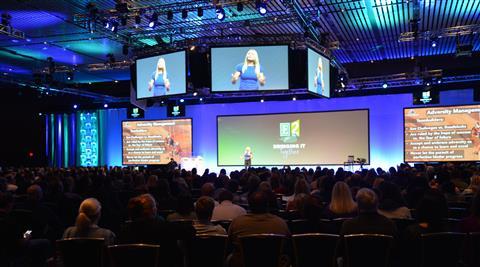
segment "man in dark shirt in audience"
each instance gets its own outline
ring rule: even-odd
[[[177,245],[177,240],[187,240],[192,239],[195,235],[195,231],[192,225],[182,224],[173,224],[162,220],[157,214],[156,204],[154,198],[149,194],[144,194],[130,200],[128,206],[128,210],[131,221],[127,222],[122,228],[118,238],[120,243],[128,244],[129,243],[136,243],[159,244],[161,250],[162,266],[181,266],[182,260],[181,253]]]
[[[383,234],[385,235],[396,236],[397,232],[394,222],[382,215],[378,214],[378,198],[375,192],[367,188],[361,188],[356,195],[357,204],[359,212],[358,216],[343,223],[341,231],[341,235],[358,234]]]
[[[234,250],[230,260],[230,266],[232,267],[243,266],[240,251],[240,244],[239,237],[246,235],[257,234],[276,234],[289,236],[290,234],[287,224],[284,220],[277,216],[269,213],[268,199],[264,192],[258,191],[251,194],[248,199],[249,203],[249,208],[251,209],[251,213],[240,216],[233,220],[228,231],[229,239],[234,246]]]

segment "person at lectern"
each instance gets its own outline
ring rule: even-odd
[[[251,161],[253,157],[253,153],[251,152],[251,148],[247,146],[245,149],[244,156],[243,154],[245,169],[249,169],[247,168],[251,167]]]
[[[235,71],[232,75],[231,81],[235,85],[239,78],[240,79],[239,90],[259,90],[259,85],[261,86],[265,85],[265,76],[261,67],[258,54],[256,50],[250,49],[246,54],[244,62],[239,64],[235,67]]]
[[[148,86],[149,91],[153,91],[153,96],[162,96],[166,94],[166,92],[170,92],[170,84],[169,80],[167,76],[167,72],[165,59],[162,57],[160,57],[157,63],[157,66],[155,71],[153,72],[150,80]]]
[[[322,58],[320,57],[319,56],[318,63],[315,73],[314,80],[314,85],[318,94],[324,94],[324,86],[323,67]]]

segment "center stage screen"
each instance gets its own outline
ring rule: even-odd
[[[134,121],[122,121],[122,159],[124,165],[142,165],[167,164],[170,160],[170,158],[174,158],[176,162],[180,162],[182,157],[190,157],[192,153],[192,126],[191,119],[179,119],[175,120]]]
[[[433,107],[423,108],[412,108],[404,110],[404,135],[405,145],[404,156],[406,162],[473,161],[480,161],[480,105],[470,105],[466,106]]]
[[[212,84],[212,91],[238,91],[271,90],[285,90],[289,88],[288,55],[288,46],[258,46],[256,47],[237,47],[211,48]]]
[[[252,165],[263,166],[298,165],[343,165],[351,154],[356,158],[364,158],[369,164],[369,110],[353,110],[346,111],[257,115],[237,116],[217,116],[217,124],[218,166],[238,166],[244,164],[244,152],[248,146],[253,154]]]

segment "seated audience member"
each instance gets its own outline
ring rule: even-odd
[[[149,194],[143,194],[130,200],[127,207],[129,215],[131,221],[122,226],[121,230],[118,237],[119,243],[124,244],[137,243],[156,244],[160,245],[161,252],[164,259],[165,266],[181,266],[182,255],[180,250],[177,245],[177,240],[191,240],[195,235],[195,230],[191,225],[185,224],[173,224],[162,220],[157,214],[156,204],[154,198]]]
[[[177,202],[176,212],[168,215],[167,217],[167,221],[191,220],[192,221],[196,219],[196,215],[194,211],[194,206],[193,201],[191,195],[185,194],[183,194],[179,196],[178,195]]]
[[[193,225],[196,231],[196,234],[226,234],[226,230],[220,225],[215,225],[211,223],[212,214],[215,206],[213,199],[209,197],[203,196],[197,200],[195,209],[197,217],[197,220],[195,220]]]
[[[392,236],[396,236],[396,227],[393,221],[378,213],[378,198],[376,194],[373,190],[366,188],[362,188],[357,192],[356,197],[359,212],[358,216],[343,223],[341,231],[341,235],[356,234],[382,234]]]
[[[297,179],[294,189],[294,194],[289,196],[285,196],[281,198],[285,201],[287,201],[287,206],[288,204],[288,202],[293,201],[293,200],[297,194],[310,194],[310,190],[308,182],[303,178],[303,177],[299,176],[295,179]]]
[[[214,199],[215,189],[215,187],[213,183],[206,183],[202,185],[201,190],[201,196],[206,196],[211,198]],[[215,205],[216,207],[219,203],[218,202],[214,200]]]
[[[465,233],[472,232],[480,232],[480,194],[478,191],[473,198],[472,201],[470,209],[470,215],[466,218],[461,221],[459,227],[460,231]]]
[[[446,199],[442,193],[436,190],[427,190],[418,205],[416,210],[417,214],[417,223],[411,225],[407,227],[403,235],[402,246],[405,251],[402,253],[406,256],[403,258],[405,266],[420,266],[421,260],[421,243],[420,239],[422,234],[448,231],[448,226],[444,223],[444,219],[447,217],[448,211]]]
[[[279,210],[279,208],[281,205],[278,201],[275,193],[272,191],[270,183],[266,182],[268,181],[264,181],[260,183],[258,187],[258,190],[263,192],[266,196],[268,200],[269,210],[269,211],[273,213]]]
[[[383,182],[379,185],[378,189],[380,193],[380,197],[379,206],[378,212],[382,215],[388,218],[393,219],[411,219],[411,214],[409,209],[406,205],[401,195],[400,189],[395,184],[388,182]]]
[[[460,202],[464,201],[464,197],[463,195],[459,193],[459,189],[456,187],[454,183],[449,180],[444,182],[440,185],[440,188],[445,197],[447,201],[447,203],[450,202]]]
[[[63,238],[104,238],[106,245],[110,245],[114,243],[115,236],[114,233],[107,229],[100,228],[97,224],[101,216],[101,204],[97,199],[93,198],[88,198],[81,203],[75,225],[66,229],[63,235]]]
[[[470,178],[470,182],[469,186],[461,193],[465,196],[473,196],[480,188],[480,175],[476,174],[475,174]]]
[[[220,204],[214,208],[212,218],[212,220],[216,221],[223,220],[232,220],[242,215],[247,214],[244,208],[238,205],[232,203],[233,199],[233,195],[229,190],[224,189],[219,192],[219,198]]]
[[[348,218],[357,216],[358,212],[357,209],[357,205],[352,198],[351,192],[349,186],[344,182],[338,182],[334,185],[331,196],[331,200],[324,210],[324,217],[331,219],[340,218]]]
[[[267,196],[262,191],[258,191],[251,194],[248,199],[251,213],[240,216],[233,220],[228,230],[229,239],[234,248],[232,256],[230,260],[230,266],[234,267],[243,266],[240,251],[240,244],[239,237],[241,236],[255,234],[277,234],[289,236],[290,234],[287,224],[284,220],[277,216],[269,213],[268,202]]]

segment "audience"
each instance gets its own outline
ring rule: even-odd
[[[472,201],[470,209],[470,215],[466,218],[465,218],[460,222],[459,227],[460,231],[465,233],[472,232],[480,232],[480,192],[477,192],[473,198]]]
[[[66,229],[63,235],[63,239],[70,238],[103,238],[106,245],[110,245],[114,243],[115,238],[115,234],[108,229],[100,228],[97,224],[100,219],[101,215],[101,204],[97,199],[93,198],[88,198],[81,203],[79,210],[78,216],[76,220],[75,225]]]
[[[185,194],[178,196],[177,201],[177,203],[176,212],[171,214],[167,216],[167,221],[173,221],[188,220],[192,221],[196,219],[196,215],[194,211],[194,204],[191,195]]]
[[[215,205],[214,201],[211,197],[203,196],[197,200],[195,210],[197,218],[194,222],[193,226],[194,226],[197,235],[202,234],[226,234],[226,230],[220,225],[215,225],[211,223],[212,215]]]
[[[246,210],[242,207],[233,203],[233,194],[229,191],[224,189],[219,192],[219,200],[220,204],[216,206],[213,211],[212,220],[216,221],[229,220],[231,221],[239,216],[246,214]]]
[[[393,219],[411,219],[411,214],[410,210],[406,205],[401,195],[399,188],[395,184],[388,182],[383,182],[379,185],[378,190],[380,194],[379,207],[378,212],[382,215],[388,218]]]

